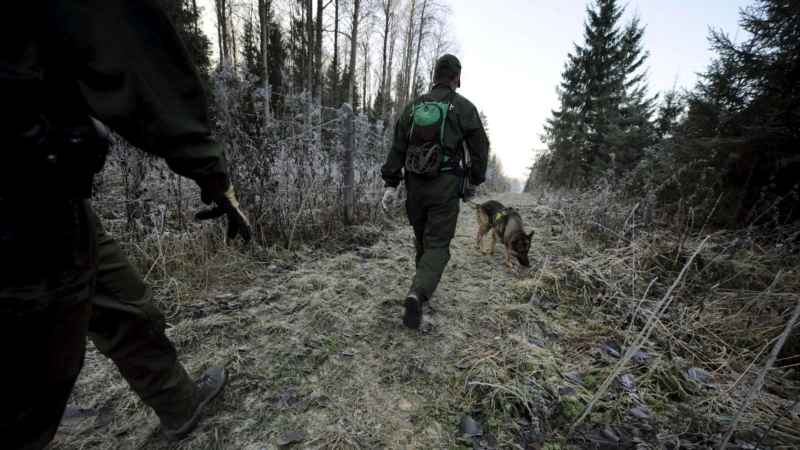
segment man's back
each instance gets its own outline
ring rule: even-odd
[[[413,329],[419,328],[422,318],[422,304],[433,295],[450,258],[449,245],[454,234],[460,208],[459,201],[460,195],[466,200],[485,179],[489,145],[477,108],[466,98],[454,92],[460,85],[461,64],[454,55],[443,55],[436,62],[433,88],[406,106],[395,124],[393,143],[381,172],[386,185],[383,202],[385,208],[397,199],[397,186],[405,179],[407,192],[406,213],[415,235],[416,270],[404,304],[406,311],[403,321],[406,326]],[[471,171],[460,162],[467,151],[471,162]]]

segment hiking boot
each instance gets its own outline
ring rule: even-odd
[[[421,323],[422,317],[422,307],[427,298],[421,289],[415,287],[410,290],[404,304],[406,310],[406,314],[403,318],[403,322],[406,327],[413,329],[418,329]]]
[[[200,420],[202,409],[220,395],[227,383],[228,379],[228,371],[224,366],[218,365],[209,367],[200,379],[196,381],[198,387],[197,402],[191,416],[184,421],[170,425],[166,424],[162,424],[162,428],[167,439],[174,441],[184,439],[198,424]]]

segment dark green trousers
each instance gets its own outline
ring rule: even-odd
[[[442,173],[432,180],[423,180],[413,175],[409,175],[406,182],[407,193],[406,210],[415,235],[416,261],[416,271],[411,286],[421,288],[428,298],[432,296],[438,285],[444,270],[450,258],[450,243],[455,233],[460,207],[458,193],[459,179],[454,175]]]
[[[124,254],[115,240],[107,234],[96,217],[92,214],[97,231],[98,259],[97,278],[88,333],[99,352],[111,359],[115,364],[124,378],[144,403],[153,408],[162,423],[173,423],[187,418],[192,413],[197,394],[197,386],[178,361],[175,347],[165,335],[166,320],[163,312],[154,305],[152,289],[143,279]]]
[[[164,424],[185,419],[191,412],[197,395],[196,386],[177,360],[175,348],[165,336],[165,317],[152,303],[152,292],[122,253],[116,242],[105,233],[88,204],[80,201],[30,205],[26,204],[9,205],[6,201],[0,201],[0,257],[7,269],[0,272],[0,350],[8,362],[0,373],[0,386],[5,392],[0,409],[0,441],[5,449],[41,449],[53,438],[82,365],[87,334],[100,352],[112,359],[132,388],[144,402],[153,408]]]

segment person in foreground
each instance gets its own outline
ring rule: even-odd
[[[190,380],[165,332],[165,315],[153,304],[152,291],[99,222],[89,203],[94,175],[102,168],[109,145],[107,126],[134,145],[165,160],[172,171],[197,181],[203,202],[215,207],[197,214],[200,220],[228,215],[228,237],[250,238],[250,226],[237,201],[219,142],[212,138],[203,88],[197,72],[159,0],[87,0],[57,2],[33,1],[11,3],[0,19],[0,134],[3,160],[0,166],[0,257],[4,267],[0,274],[0,349],[6,361],[0,379],[4,391],[0,412],[0,441],[5,449],[42,449],[55,434],[83,362],[87,334],[100,352],[111,358],[137,395],[157,413],[167,439],[182,439],[199,423],[202,408],[221,393],[229,377],[224,366],[209,365],[199,381]]]
[[[432,89],[406,106],[395,125],[393,143],[381,172],[385,185],[383,207],[388,210],[397,200],[399,183],[405,179],[407,194],[406,211],[415,236],[416,270],[405,303],[404,325],[413,329],[419,328],[422,318],[422,306],[434,293],[450,257],[450,242],[454,235],[460,210],[459,197],[466,201],[474,196],[478,185],[485,181],[489,144],[478,110],[470,101],[456,92],[461,80],[461,64],[455,56],[447,54],[438,59],[434,69]]]

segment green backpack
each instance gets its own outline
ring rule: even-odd
[[[450,156],[445,154],[443,141],[446,118],[456,92],[449,92],[440,102],[419,102],[414,106],[410,115],[412,119],[412,125],[409,134],[409,146],[406,152],[405,169],[407,173],[412,173],[424,179],[431,179],[437,176],[440,171],[453,170],[452,164],[444,165],[451,162]]]

